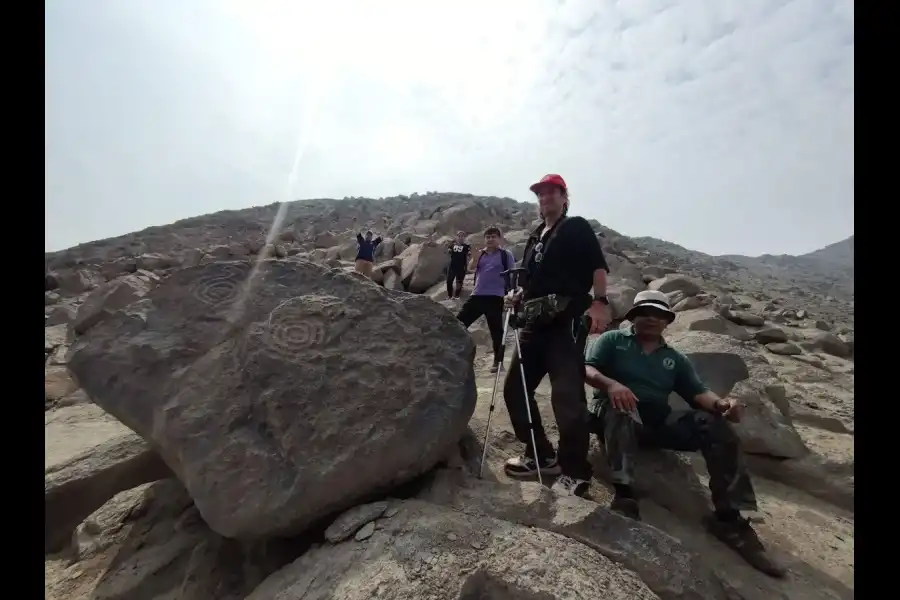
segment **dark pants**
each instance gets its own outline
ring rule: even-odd
[[[503,296],[473,296],[469,297],[463,305],[457,317],[467,328],[483,315],[487,323],[492,340],[495,363],[502,361],[503,351]]]
[[[451,265],[448,271],[446,283],[448,296],[450,298],[459,297],[461,293],[466,272],[465,265],[458,267]],[[456,284],[455,289],[453,284],[455,280]]]
[[[643,426],[635,422],[631,416],[614,408],[607,403],[601,408],[601,422],[607,457],[612,474],[613,483],[623,485],[633,485],[635,460],[639,446],[649,446],[677,451],[701,452],[707,464],[712,501],[716,510],[737,510],[758,511],[756,496],[744,461],[739,439],[730,424],[721,416],[698,410],[674,410],[663,420],[653,424],[642,416]]]
[[[551,402],[559,432],[558,460],[563,474],[588,481],[593,473],[587,458],[590,432],[584,387],[583,349],[576,345],[571,319],[557,324],[540,328],[523,327],[519,332],[522,357],[515,352],[504,383],[504,397],[516,438],[527,446],[527,456],[532,458],[535,449],[531,448],[531,442],[520,368],[520,363],[524,368],[527,391],[535,433],[536,451],[541,460],[555,453],[545,433],[534,397],[534,392],[545,375],[549,375],[551,386]]]

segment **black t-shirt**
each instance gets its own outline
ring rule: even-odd
[[[585,310],[589,307],[589,296],[593,283],[593,274],[598,269],[609,271],[600,243],[590,225],[583,217],[573,216],[565,219],[554,226],[561,228],[555,234],[551,231],[544,236],[544,225],[540,226],[529,239],[526,248],[527,263],[523,266],[527,269],[527,282],[525,286],[524,300],[554,294],[584,301],[585,306],[575,305],[574,313]],[[545,253],[542,251],[550,236],[554,236]]]
[[[454,242],[449,246],[450,262],[450,268],[456,270],[462,270],[466,268],[467,262],[471,248],[470,244]]]

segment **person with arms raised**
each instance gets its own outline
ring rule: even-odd
[[[365,233],[365,237],[361,234],[357,232],[357,243],[358,245],[355,266],[355,271],[361,273],[367,277],[371,278],[374,264],[374,256],[376,248],[382,241],[381,237],[373,238],[373,232],[370,230]]]

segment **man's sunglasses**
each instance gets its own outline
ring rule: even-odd
[[[646,308],[634,309],[633,314],[634,318],[652,318],[671,322],[673,320],[673,316],[669,313],[655,308],[647,307]]]

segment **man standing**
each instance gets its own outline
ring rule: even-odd
[[[355,265],[356,272],[362,273],[367,277],[371,278],[373,267],[375,250],[382,240],[380,236],[373,240],[373,232],[370,230],[365,233],[365,238],[359,233],[357,233],[357,242],[358,246]]]
[[[540,473],[549,475],[562,474],[553,485],[553,490],[561,494],[582,496],[587,491],[592,471],[588,461],[589,433],[584,386],[583,348],[578,348],[573,333],[573,322],[587,312],[591,322],[590,333],[598,333],[604,330],[610,319],[606,294],[607,265],[600,244],[589,223],[581,217],[567,217],[569,198],[566,183],[560,175],[548,175],[530,188],[538,198],[542,222],[528,240],[523,261],[526,277],[524,288],[508,293],[507,304],[521,307],[520,354],[514,354],[504,385],[504,398],[516,436],[527,447],[522,456],[508,460],[504,470],[512,477],[529,477]],[[533,394],[544,376],[550,374],[551,400],[559,431],[558,456],[546,436]],[[536,448],[532,449],[525,398],[530,404]],[[524,368],[526,383],[524,390],[519,365]]]
[[[743,406],[735,400],[720,398],[702,383],[688,358],[666,342],[661,333],[676,318],[664,293],[657,291],[642,291],[625,317],[634,325],[628,330],[607,331],[593,343],[586,353],[586,381],[596,389],[592,410],[599,418],[615,489],[611,509],[634,519],[640,520],[638,504],[633,491],[634,463],[639,441],[676,451],[700,451],[705,459],[709,474],[709,486],[716,512],[705,520],[711,533],[737,552],[752,566],[774,577],[784,577],[784,570],[772,561],[747,520],[741,517],[740,510],[758,511],[757,501],[743,458],[739,439],[729,422],[740,422]],[[695,408],[687,410],[673,410],[667,402],[673,391]]]
[[[463,305],[457,317],[467,328],[483,315],[486,319],[493,343],[493,365],[490,372],[495,373],[502,367],[504,296],[506,292],[506,279],[502,273],[515,266],[515,259],[509,251],[500,247],[501,233],[497,227],[489,227],[484,234],[485,247],[473,256],[471,268],[475,271],[475,286],[472,294]]]
[[[456,240],[451,244],[448,250],[450,257],[450,263],[446,280],[448,297],[453,300],[458,300],[460,297],[467,269],[467,265],[471,247],[466,241],[466,235],[464,231],[459,231],[456,236]],[[456,284],[454,289],[454,280]]]

